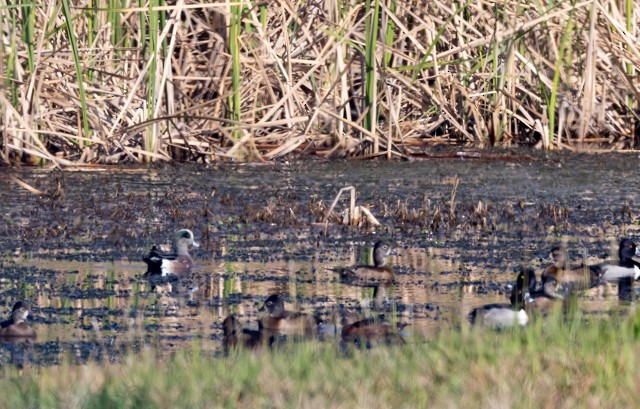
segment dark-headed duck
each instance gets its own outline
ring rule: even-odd
[[[468,316],[469,321],[473,324],[499,329],[516,325],[524,326],[528,323],[529,319],[528,315],[524,308],[525,289],[531,290],[535,288],[535,274],[533,274],[533,282],[531,276],[533,271],[530,269],[521,268],[516,280],[515,284],[512,289],[511,300],[511,304],[499,303],[484,305],[476,308],[471,311]]]
[[[622,239],[619,245],[618,255],[619,259],[617,262],[607,262],[590,266],[591,270],[598,274],[601,282],[618,282],[623,279],[629,279],[638,280],[640,277],[640,264],[632,257],[640,255],[636,245],[631,239]]]

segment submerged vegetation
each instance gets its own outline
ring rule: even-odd
[[[277,349],[259,352],[237,351],[228,356],[209,357],[196,350],[182,351],[168,358],[157,358],[150,354],[127,358],[118,364],[27,368],[3,367],[0,388],[4,397],[1,407],[225,407],[503,407],[636,407],[640,402],[637,392],[640,369],[633,358],[640,352],[640,319],[633,313],[608,320],[551,316],[546,322],[538,321],[523,329],[503,332],[448,329],[426,340],[413,339],[403,347],[383,347],[370,350],[353,350],[344,354],[332,343],[299,343],[280,345]]]
[[[0,75],[4,84],[0,99],[0,161],[7,163],[48,161],[57,164],[139,162],[162,160],[271,160],[293,153],[333,156],[413,156],[425,154],[425,146],[436,144],[473,144],[480,147],[524,145],[573,150],[613,150],[635,148],[640,137],[638,123],[640,47],[636,37],[640,4],[637,0],[604,3],[587,1],[535,2],[508,1],[498,2],[340,1],[273,3],[167,2],[154,0],[147,3],[65,0],[61,2],[0,3]]]

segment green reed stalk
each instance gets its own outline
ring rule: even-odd
[[[489,98],[491,102],[491,106],[494,110],[500,99],[499,91],[501,79],[499,73],[499,61],[501,46],[496,37],[496,33],[494,30],[493,39],[491,45],[491,61],[492,67],[490,84],[494,92],[489,94]],[[493,134],[493,137],[488,138],[493,140],[493,146],[496,146],[501,138],[502,129],[498,129],[498,124],[493,122],[498,119],[494,116],[492,121],[491,121],[493,129],[489,130],[489,135]],[[500,21],[505,14],[499,9],[499,5],[496,1],[494,5],[494,12],[496,20]]]
[[[89,0],[86,7],[87,11],[87,44],[93,44],[95,37],[95,31],[98,26],[96,18],[97,6],[96,2],[93,0]]]
[[[387,23],[386,27],[385,39],[384,43],[386,47],[384,54],[383,61],[384,67],[389,67],[391,63],[392,57],[392,53],[388,50],[392,48],[395,32],[396,27],[395,22],[391,17],[387,17]],[[393,0],[390,0],[389,5],[389,12],[395,14],[397,7],[397,2]]]
[[[137,45],[139,48],[139,55],[143,58],[147,55],[148,49],[148,43],[146,40],[146,34],[148,30],[147,24],[147,20],[145,14],[146,13],[138,13],[139,17],[139,28],[137,31],[138,37],[137,41]],[[138,0],[138,7],[144,7],[146,4],[146,0]]]
[[[81,106],[81,113],[83,128],[83,135],[85,138],[89,138],[90,134],[88,122],[88,116],[85,91],[84,90],[83,72],[80,59],[75,35],[73,29],[73,17],[70,10],[69,0],[62,0],[63,12],[66,22],[66,27],[75,67],[77,78],[79,95]],[[82,141],[71,140],[80,146],[84,144]]]
[[[570,50],[574,29],[574,10],[572,9],[569,14],[569,18],[561,37],[559,53],[554,72],[553,85],[548,103],[549,109],[548,113],[549,127],[549,146],[552,150],[555,134],[556,108],[560,84],[561,73],[565,65],[565,57],[567,54],[567,50]]]
[[[367,111],[364,121],[364,127],[373,134],[375,135],[378,116],[377,109],[377,95],[376,50],[380,12],[380,7],[379,0],[367,0],[365,9],[366,14],[370,16],[365,23],[365,108]],[[374,153],[378,153],[378,140],[374,137]]]
[[[161,51],[159,48],[158,38],[162,30],[162,24],[165,19],[164,11],[158,11],[157,8],[164,5],[163,0],[150,0],[149,5],[148,18],[149,22],[148,33],[148,52],[151,62],[147,79],[148,111],[147,118],[152,119],[155,117],[156,104],[160,102],[156,100],[159,90],[157,89],[158,79],[158,58]],[[157,147],[157,141],[159,137],[156,124],[150,124],[147,128],[147,134],[145,143],[147,152],[155,152]],[[149,156],[146,160],[150,160]]]
[[[86,16],[87,20],[87,44],[93,45],[96,35],[98,29],[99,31],[98,9],[98,5],[96,0],[90,0],[87,5],[87,12]],[[92,69],[88,69],[87,75],[89,82],[93,81],[96,72]],[[94,49],[89,49],[90,56],[88,59],[89,61],[93,61]]]
[[[626,25],[627,31],[631,33],[634,32],[634,24],[637,24],[637,19],[634,18],[633,7],[634,0],[626,0],[625,4],[626,6]],[[633,78],[634,70],[632,63],[626,62],[626,71],[629,76]],[[627,97],[627,106],[632,109],[633,106],[633,93],[629,93]]]
[[[454,12],[439,28],[432,42],[427,49],[424,54],[419,63],[413,66],[407,67],[402,67],[413,71],[412,78],[411,76],[412,81],[416,81],[421,71],[427,68],[433,67],[433,63],[427,62],[431,55],[432,51],[438,43],[440,38],[447,29],[448,27],[458,14],[463,12],[464,7],[459,7],[454,10]]]
[[[28,56],[28,60],[29,72],[32,73],[35,71],[34,56],[34,33],[35,11],[35,7],[32,3],[28,2],[22,6],[23,10],[22,35],[22,39],[27,46]]]
[[[108,0],[108,14],[107,18],[110,24],[111,28],[111,44],[115,46],[119,44],[122,37],[121,18],[120,13],[122,12],[119,10],[121,5],[119,0]],[[116,54],[120,54],[119,53],[116,46]]]
[[[149,23],[148,32],[148,53],[151,60],[147,80],[147,89],[148,113],[147,117],[151,120],[155,107],[155,89],[157,69],[157,53],[156,55],[157,45],[156,41],[157,39],[156,34],[158,31],[158,17],[157,12],[154,12],[154,8],[157,4],[157,0],[151,0],[149,3],[148,19]],[[154,123],[147,126],[147,131],[145,145],[146,152],[154,152],[154,142],[156,139]]]
[[[4,78],[4,89],[10,92],[6,96],[11,102],[12,106],[17,107],[18,103],[17,77],[16,69],[17,53],[19,48],[17,45],[17,36],[11,34],[10,39],[10,48],[6,47],[4,42],[0,42],[0,59],[6,62],[0,65],[0,77]],[[18,29],[18,25],[14,17],[14,13],[10,13],[8,9],[0,9],[0,32],[15,33]],[[4,148],[8,149],[6,142]]]
[[[267,28],[268,18],[268,10],[266,4],[267,3],[260,3],[259,8],[260,21],[262,26],[263,31]]]
[[[230,113],[232,122],[239,123],[241,118],[241,96],[240,75],[241,71],[240,60],[240,46],[239,39],[241,26],[242,10],[242,6],[238,5],[231,5],[231,19],[229,33],[229,42],[232,65],[231,69],[232,73],[232,85],[233,91],[230,98],[229,104],[231,108]],[[236,128],[233,132],[234,139],[239,140],[241,136],[241,130]]]

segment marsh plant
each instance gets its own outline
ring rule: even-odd
[[[640,48],[637,41],[639,0],[612,2],[590,1],[402,1],[390,0],[294,2],[220,2],[108,1],[12,2],[0,1],[0,75],[4,84],[0,97],[0,159],[4,162],[103,163],[159,161],[272,160],[295,152],[322,156],[394,157],[420,155],[429,144],[472,144],[479,147],[525,145],[548,149],[611,150],[634,148],[637,142]]]
[[[275,407],[562,407],[636,407],[640,402],[637,390],[640,369],[633,362],[639,351],[640,319],[633,311],[629,316],[617,315],[615,319],[602,320],[577,315],[572,318],[556,314],[544,320],[536,320],[526,327],[498,332],[476,328],[448,329],[424,339],[409,338],[407,345],[380,347],[369,350],[353,348],[346,352],[330,341],[279,344],[276,348],[257,351],[240,350],[224,355],[214,356],[195,348],[159,358],[150,352],[126,357],[118,363],[90,363],[80,366],[67,364],[51,367],[19,369],[13,366],[3,366],[0,385],[4,398],[0,407]]]

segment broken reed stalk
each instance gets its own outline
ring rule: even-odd
[[[496,3],[440,1],[415,4],[381,0],[347,3],[330,0],[313,9],[298,0],[289,3],[254,6],[246,2],[184,4],[154,0],[142,6],[119,8],[112,2],[96,0],[85,5],[73,0],[65,0],[59,8],[53,2],[0,5],[2,98],[0,104],[1,161],[34,163],[36,157],[52,163],[163,160],[275,159],[298,151],[323,156],[374,157],[382,154],[406,157],[421,153],[432,143],[471,143],[482,146],[538,145],[547,149],[560,148],[594,150],[637,148],[634,133],[640,96],[640,46],[634,37],[640,0],[605,5],[588,0],[566,3],[537,2],[524,10],[522,3],[511,0]]]
[[[343,219],[342,224],[356,226],[360,224],[362,215],[364,215],[368,223],[373,226],[381,226],[380,222],[375,217],[370,210],[363,206],[356,206],[355,201],[355,196],[356,192],[354,186],[346,186],[348,187],[341,188],[331,205],[321,223],[326,225],[329,217],[343,193],[350,192],[350,205],[347,213]]]
[[[355,188],[352,186],[346,186],[348,187],[341,188],[331,205],[321,223],[326,223],[330,215],[341,196],[345,192],[350,192],[349,220],[351,221],[352,218],[355,213]]]
[[[459,180],[458,175],[454,176],[453,185],[449,204],[450,216],[451,220],[455,220],[455,213],[456,199],[457,191],[459,184]]]

